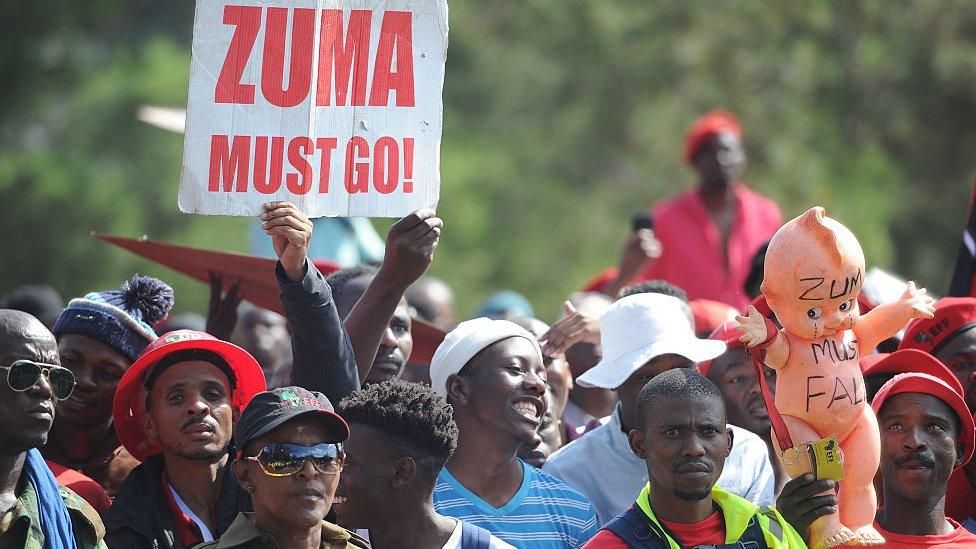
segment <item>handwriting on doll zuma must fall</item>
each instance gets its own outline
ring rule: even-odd
[[[861,276],[860,269],[855,275],[838,280],[834,279],[828,279],[824,277],[813,277],[801,278],[800,281],[803,286],[804,290],[798,299],[806,301],[816,301],[839,298],[853,293],[858,289]]]
[[[811,402],[821,399],[817,397],[827,397],[828,393],[824,389],[830,388],[831,378],[833,382],[833,389],[826,404],[825,409],[829,409],[839,401],[846,401],[851,407],[863,403],[865,394],[863,385],[856,376],[850,376],[850,385],[846,385],[841,377],[833,376],[808,376],[806,383],[806,411],[811,412]]]
[[[820,364],[822,358],[825,363],[829,359],[830,363],[836,364],[838,363],[857,359],[858,354],[857,349],[857,340],[851,340],[846,342],[826,339],[819,342],[815,341],[811,341],[811,351],[816,364]]]

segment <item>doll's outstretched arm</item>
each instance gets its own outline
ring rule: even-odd
[[[766,350],[764,363],[771,368],[777,369],[784,365],[789,355],[789,347],[787,338],[774,323],[766,318],[754,307],[750,305],[747,311],[747,316],[735,316],[740,325],[734,327],[736,331],[742,334],[740,339],[750,351],[758,347]]]
[[[898,301],[880,305],[862,316],[855,324],[852,329],[858,341],[858,349],[861,356],[868,354],[882,341],[893,336],[907,324],[913,318],[932,318],[934,314],[934,299],[927,295],[927,290],[923,288],[916,288],[914,282],[909,282],[905,291]]]

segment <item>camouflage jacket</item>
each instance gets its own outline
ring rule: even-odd
[[[23,490],[14,506],[0,520],[0,546],[7,548],[44,549],[44,534],[39,521],[39,509],[37,493],[31,483],[25,481]],[[78,549],[100,549],[107,548],[103,540],[105,530],[97,512],[83,499],[68,488],[59,485],[60,494],[67,507],[72,524]]]
[[[250,518],[251,513],[239,513],[230,527],[219,539],[212,542],[197,545],[194,549],[278,549],[278,545],[272,537],[259,531]],[[369,549],[370,545],[367,541],[354,533],[327,521],[322,521],[322,532],[321,549]]]

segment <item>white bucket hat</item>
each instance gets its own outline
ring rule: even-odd
[[[616,389],[621,385],[637,370],[651,359],[666,354],[680,355],[696,363],[715,358],[726,351],[726,344],[719,340],[697,339],[688,321],[680,300],[674,297],[655,293],[640,293],[617,300],[599,320],[601,335],[602,361],[576,379],[580,386]]]

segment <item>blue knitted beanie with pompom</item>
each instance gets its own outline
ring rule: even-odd
[[[82,298],[72,299],[62,313],[54,326],[53,332],[56,337],[73,333],[87,336],[109,345],[133,362],[149,344],[157,338],[153,326],[168,315],[174,303],[173,290],[169,285],[155,278],[135,275],[131,280],[124,282],[119,290],[89,293]]]

